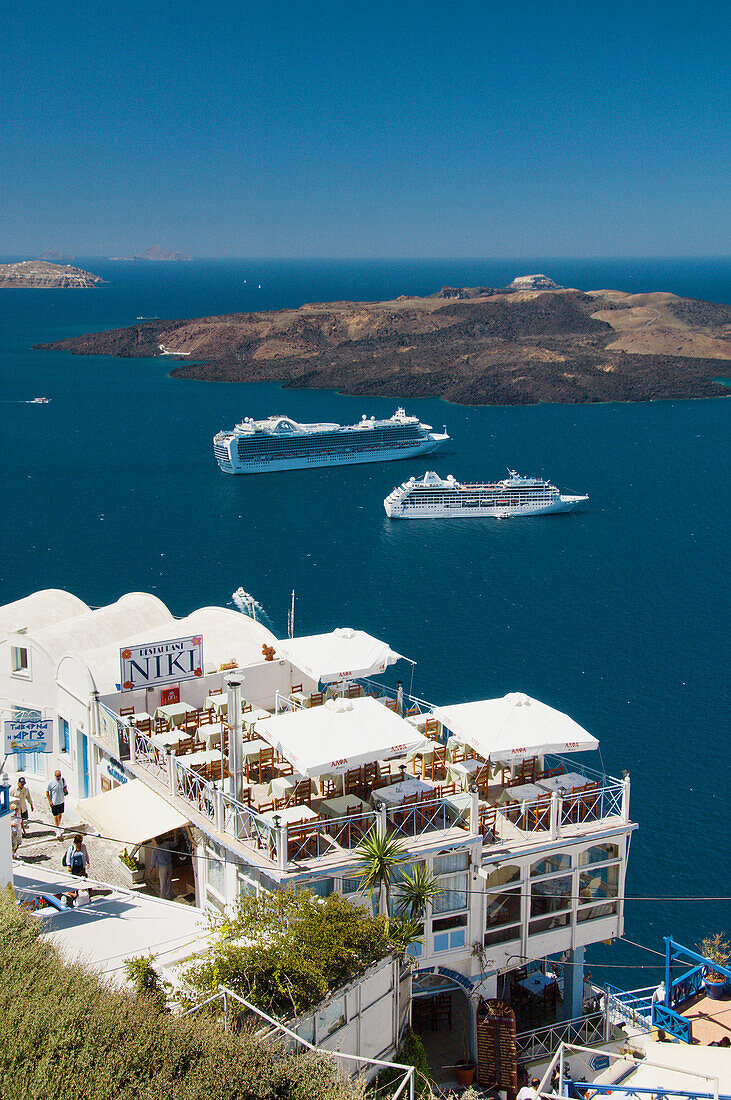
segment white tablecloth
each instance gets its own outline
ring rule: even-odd
[[[565,773],[567,774],[540,779],[535,782],[538,786],[549,792],[558,791],[561,787],[568,793],[574,788],[587,786],[592,780],[578,773]]]
[[[242,756],[242,762],[245,764],[258,760],[260,751],[272,748],[269,744],[261,739],[256,739],[243,743]]]
[[[518,983],[523,988],[530,993],[536,996],[542,996],[545,990],[550,986],[554,984],[556,979],[553,976],[549,977],[541,972],[534,972],[529,975]]]
[[[226,695],[220,694],[221,695],[209,696],[205,700],[203,709],[208,710],[213,709],[214,713],[219,716],[224,716],[227,714],[228,700]]]
[[[293,775],[277,776],[271,781],[268,788],[268,796],[275,798],[282,798],[294,789],[300,783],[306,781],[306,777],[298,773],[291,774]]]
[[[521,802],[525,801],[532,802],[540,798],[546,797],[548,792],[536,784],[528,783],[505,789],[500,795],[498,799],[499,805],[511,801]]]
[[[375,790],[372,796],[372,802],[379,800],[389,805],[399,805],[405,798],[434,792],[435,785],[426,781],[416,778],[412,778]]]
[[[194,712],[198,708],[181,700],[179,703],[170,704],[158,707],[155,712],[155,717],[164,717],[174,725],[179,726],[183,724],[187,712]]]
[[[274,817],[279,816],[280,824],[298,822],[303,820],[307,821],[318,818],[318,814],[307,805],[287,807],[273,811],[267,811],[260,816],[271,824],[274,824]]]

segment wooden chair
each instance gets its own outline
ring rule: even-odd
[[[447,775],[446,768],[446,745],[435,749],[431,759],[422,760],[422,778],[430,778],[433,782],[442,779],[446,780]]]
[[[209,696],[215,696],[222,695],[223,691],[222,686],[218,688],[209,690],[208,693]]]
[[[435,1029],[438,1031],[441,1025],[446,1023],[451,1031],[452,1027],[452,998],[451,993],[438,993],[434,999],[434,1011]]]
[[[485,840],[496,841],[496,827],[497,811],[496,807],[480,807],[479,812],[479,831]]]
[[[191,735],[191,736],[179,738],[176,753],[177,756],[193,753],[196,749],[196,737]]]
[[[129,706],[127,707],[120,707],[118,712],[121,717],[132,715],[136,712],[134,706]]]
[[[149,734],[148,735],[152,733],[153,726],[153,722],[151,718],[147,718],[139,721],[135,723],[135,727],[142,732]]]
[[[362,769],[359,767],[346,772],[344,780],[344,791],[345,795],[352,794],[358,794],[362,787],[363,781]]]
[[[251,702],[243,702],[241,708],[242,714],[249,713],[251,712],[253,708]]]
[[[274,748],[270,748],[260,750],[258,758],[258,779],[259,783],[263,783],[263,776],[265,771],[269,771],[270,777],[273,777],[274,769]]]
[[[295,692],[302,693],[303,691],[303,687],[302,682],[298,684],[292,684],[290,690],[291,693],[297,693]]]
[[[350,699],[359,698],[361,697],[362,689],[360,683],[349,683],[346,688],[346,698]]]
[[[321,779],[321,784],[322,798],[327,799],[336,796],[340,789],[340,784],[338,778],[333,776],[323,776]]]
[[[412,705],[406,709],[404,713],[404,717],[410,717],[418,715],[420,712],[418,705]]]
[[[205,710],[201,710],[198,715],[198,723],[199,727],[205,725],[209,725],[213,723],[213,713],[212,709],[207,711]]]
[[[323,705],[325,700],[324,697],[324,693],[320,692],[314,692],[310,695],[309,704],[310,708]]]
[[[438,720],[432,718],[430,719],[426,719],[425,726],[425,737],[433,739],[438,738],[439,732],[439,724]]]
[[[277,807],[277,804],[275,800],[264,802],[260,802],[256,807],[257,813],[262,814],[270,812],[274,812]],[[250,791],[252,789],[246,788]]]
[[[304,779],[288,792],[285,801],[285,805],[310,805],[312,794],[312,785],[310,779]]]
[[[395,700],[387,700],[385,704],[388,709],[395,713],[398,713],[398,701],[394,699]]]
[[[433,1031],[436,1030],[436,1024],[434,1012],[434,1003],[435,999],[432,997],[421,997],[412,1000],[412,1009],[413,1023],[416,1030],[424,1030],[428,1028]]]

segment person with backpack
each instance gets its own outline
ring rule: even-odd
[[[65,852],[62,862],[63,866],[67,867],[72,874],[78,877],[88,877],[89,859],[88,852],[86,846],[83,842],[83,838],[81,834],[76,834],[73,839],[73,842]]]

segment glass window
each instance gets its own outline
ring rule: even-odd
[[[339,998],[329,1004],[324,1006],[318,1013],[316,1019],[317,1041],[321,1043],[324,1038],[331,1034],[344,1024],[345,1020],[345,1002],[344,998]]]
[[[434,920],[432,924],[434,951],[439,952],[464,947],[466,943],[466,936],[467,916],[464,915]]]
[[[490,893],[486,897],[486,929],[519,922],[521,918],[521,889],[518,887],[508,891]]]
[[[207,855],[207,869],[208,887],[216,893],[222,898],[225,898],[225,865],[223,861],[223,849],[217,844],[211,843],[208,848]]]
[[[519,867],[515,865],[501,865],[489,874],[486,879],[486,889],[507,885],[509,883],[519,881],[521,876],[521,872]]]
[[[590,865],[607,861],[617,859],[619,855],[619,850],[618,845],[611,843],[603,843],[605,844],[596,845],[581,853],[579,857],[579,862],[580,866]]]
[[[11,671],[14,673],[28,673],[28,650],[25,648],[15,647],[11,647]]]
[[[435,875],[439,875],[444,874],[467,870],[469,866],[469,853],[462,850],[434,858],[433,869]]]
[[[537,920],[531,921],[529,928],[530,935],[533,935],[566,926],[570,923],[570,911],[562,914],[557,914]]]
[[[439,880],[439,885],[443,888],[443,892],[432,902],[432,910],[436,913],[444,913],[466,908],[468,896],[468,874],[459,874],[457,875],[442,875]]]
[[[361,880],[358,878],[343,878],[341,891],[343,895],[351,894],[357,892],[361,887]]]
[[[552,913],[571,907],[572,881],[572,875],[564,875],[532,883],[531,888],[531,917],[541,916],[545,914]]]
[[[484,947],[520,939],[520,931],[521,925],[516,925],[499,928],[486,932],[484,936]]]
[[[602,918],[615,914],[617,911],[617,902],[614,901],[595,906],[586,906],[579,909],[577,919],[579,923]]]
[[[531,876],[535,877],[569,869],[571,865],[571,858],[569,854],[552,854],[531,865]]]
[[[61,717],[59,717],[59,750],[66,753],[70,753],[70,731],[68,721]]]
[[[579,877],[579,896],[580,904],[584,902],[602,900],[608,898],[616,898],[618,893],[619,871],[619,864],[617,863],[582,872]]]

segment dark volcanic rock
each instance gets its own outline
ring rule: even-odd
[[[643,346],[643,355],[610,347],[617,337],[616,326],[593,316],[599,306],[595,298],[574,290],[507,292],[478,287],[455,296],[446,287],[437,295],[424,299],[403,297],[393,302],[310,304],[295,310],[235,314],[178,321],[155,320],[125,328],[37,346],[80,354],[144,357],[159,355],[161,344],[168,352],[186,352],[186,357],[174,361],[172,376],[221,381],[278,381],[292,387],[329,388],[352,394],[379,394],[401,399],[412,396],[442,396],[454,402],[482,404],[526,404],[540,401],[575,402],[718,396],[729,392],[712,379],[729,373],[729,359],[667,354],[663,343],[658,354]],[[707,339],[703,347],[722,348],[724,343]],[[628,312],[615,308],[609,315],[624,318]],[[683,321],[685,335],[694,331]],[[706,310],[698,313],[710,324]]]

